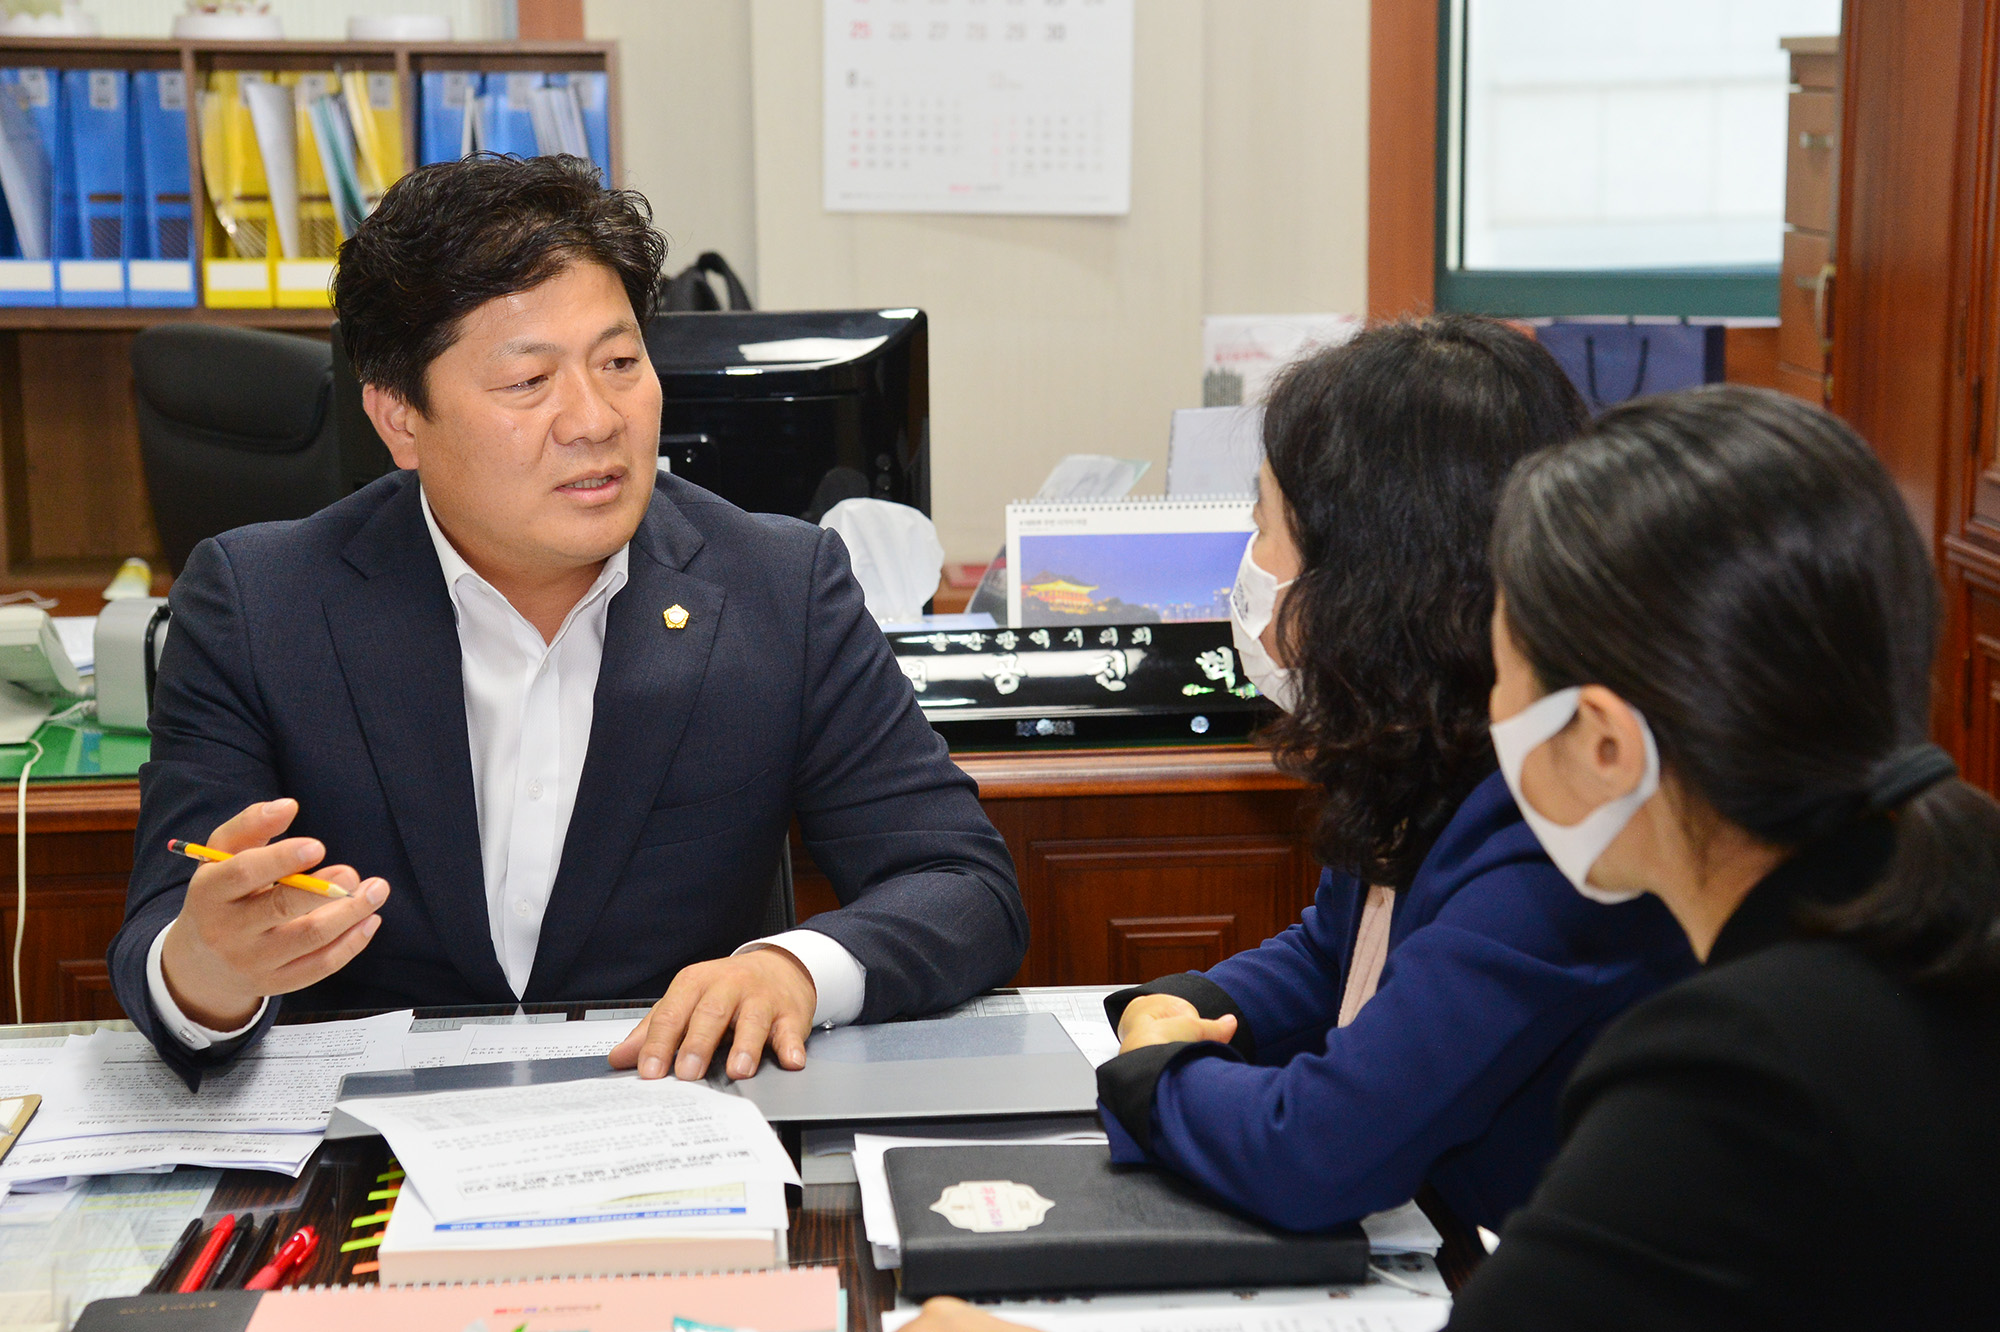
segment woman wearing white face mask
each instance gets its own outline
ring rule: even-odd
[[[1503,1230],[1501,1247],[1459,1297],[1453,1328],[1848,1328],[1993,1326],[2000,1297],[2000,806],[1958,780],[1947,754],[1927,742],[1938,597],[1928,551],[1892,482],[1865,445],[1832,417],[1775,394],[1719,389],[1640,402],[1608,413],[1581,441],[1527,463],[1510,484],[1495,531],[1494,732],[1502,767],[1559,868],[1596,898],[1651,894],[1672,910],[1706,970],[1623,1017],[1586,1056],[1563,1100],[1566,1144],[1532,1201]]]
[[[1300,924],[1205,973],[1170,976],[1112,997],[1106,1008],[1121,1032],[1121,1054],[1100,1070],[1099,1086],[1116,1160],[1149,1160],[1194,1180],[1225,1200],[1291,1229],[1324,1229],[1406,1201],[1427,1185],[1464,1223],[1494,1226],[1527,1196],[1555,1147],[1555,1101],[1563,1079],[1604,1021],[1693,967],[1671,919],[1652,902],[1611,909],[1581,901],[1538,849],[1498,775],[1486,735],[1491,587],[1485,552],[1500,485],[1519,458],[1571,436],[1586,420],[1581,402],[1555,362],[1533,341],[1498,323],[1460,317],[1378,327],[1294,366],[1268,396],[1256,526],[1233,599],[1234,637],[1247,674],[1288,712],[1269,732],[1282,765],[1322,788],[1315,848],[1330,869]]]

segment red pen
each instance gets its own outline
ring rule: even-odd
[[[217,1223],[199,1252],[193,1264],[176,1288],[176,1293],[193,1293],[199,1291],[219,1255],[236,1228],[236,1220],[234,1214],[225,1214]]]
[[[286,1240],[268,1264],[261,1269],[245,1283],[244,1289],[261,1291],[274,1289],[291,1273],[304,1267],[316,1251],[318,1242],[317,1233],[311,1225],[302,1227]]]

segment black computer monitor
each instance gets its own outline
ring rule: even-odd
[[[646,346],[664,390],[660,450],[671,471],[750,511],[784,514],[816,522],[831,506],[847,498],[874,497],[930,511],[927,321],[920,309],[889,310],[712,312],[657,315],[646,327]]]
[[[903,310],[685,313],[656,316],[647,326],[646,343],[664,392],[659,451],[672,471],[748,510],[788,514],[815,522],[833,505],[846,498],[880,497],[930,512],[927,320],[919,309]],[[336,324],[333,329],[334,403],[344,474],[355,489],[394,467],[369,421]]]

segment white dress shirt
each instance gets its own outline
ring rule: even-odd
[[[609,605],[628,580],[629,546],[615,552],[550,641],[465,562],[437,525],[426,495],[421,508],[450,594],[460,642],[465,708],[491,940],[509,984],[518,997],[527,987],[586,758]],[[815,1026],[847,1023],[859,1015],[865,996],[865,968],[838,941],[811,930],[792,930],[743,945],[737,953],[774,945],[797,957],[817,987]],[[263,1007],[242,1028],[217,1033],[188,1019],[171,999],[160,963],[166,932],[163,928],[148,953],[149,988],[156,1007],[181,1045],[197,1050],[244,1035],[262,1015]]]

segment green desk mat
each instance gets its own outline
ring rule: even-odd
[[[105,731],[93,721],[68,724],[45,723],[35,734],[45,753],[35,762],[30,777],[31,786],[47,782],[133,778],[150,754],[150,737],[144,732]],[[28,744],[0,746],[0,782],[17,782],[24,764],[33,757],[34,749]]]

